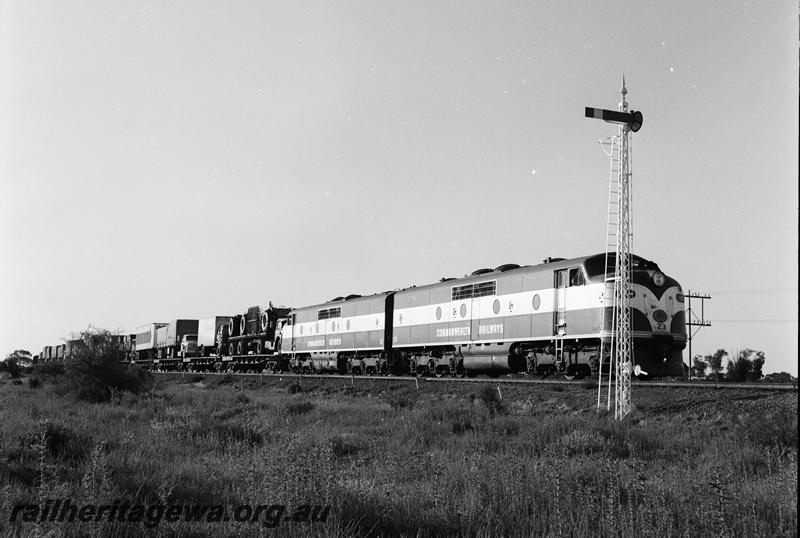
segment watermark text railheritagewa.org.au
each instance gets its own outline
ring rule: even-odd
[[[150,504],[146,505],[117,499],[112,504],[75,504],[69,499],[47,499],[44,504],[16,504],[12,509],[7,522],[38,523],[50,523],[101,522],[141,524],[149,528],[155,527],[164,522],[222,523],[230,521],[259,524],[264,527],[273,528],[283,522],[292,523],[325,523],[330,511],[330,506],[302,504],[293,507],[283,504],[240,505],[233,507],[217,504],[202,505],[198,504]]]

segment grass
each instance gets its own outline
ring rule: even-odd
[[[622,424],[593,408],[596,394],[579,386],[561,390],[503,386],[501,394],[494,385],[405,385],[374,381],[352,385],[347,381],[251,379],[217,376],[173,377],[146,394],[116,393],[110,403],[88,404],[60,395],[49,383],[38,389],[5,383],[0,388],[0,534],[134,536],[141,533],[213,536],[276,534],[294,536],[402,535],[407,536],[797,536],[797,394],[637,388],[635,412]],[[326,523],[282,523],[274,530],[232,521],[217,524],[167,523],[151,529],[132,524],[84,523],[67,525],[8,522],[13,505],[61,497],[77,503],[109,503],[118,498],[144,503],[331,505]]]

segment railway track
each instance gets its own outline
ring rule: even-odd
[[[597,378],[590,378],[586,380],[544,379],[518,378],[476,378],[390,376],[354,376],[335,374],[260,373],[244,372],[152,372],[155,374],[167,376],[186,377],[186,375],[209,376],[224,376],[228,375],[253,378],[324,379],[335,379],[343,381],[348,381],[352,384],[365,381],[377,380],[412,383],[470,383],[552,385],[566,385],[583,386],[588,383],[597,384]],[[705,389],[740,389],[782,391],[798,391],[798,386],[794,384],[727,383],[697,382],[687,382],[634,381],[633,386],[642,388],[653,387]]]

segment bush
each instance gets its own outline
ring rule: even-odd
[[[63,376],[65,372],[64,366],[62,362],[38,362],[33,368],[31,372],[31,376],[36,377],[42,380],[53,379]]]
[[[357,454],[363,447],[356,443],[350,441],[338,435],[334,435],[328,440],[332,454],[335,459],[345,458]]]
[[[471,410],[465,409],[460,409],[454,411],[449,417],[451,432],[456,435],[460,435],[475,430],[475,421]]]
[[[309,413],[314,407],[313,403],[307,402],[301,402],[297,403],[290,403],[286,405],[286,412],[290,415],[303,415]]]
[[[17,360],[13,357],[9,357],[0,363],[0,372],[5,371],[9,373],[12,379],[18,379],[20,376],[22,370]]]
[[[208,428],[203,428],[202,433],[211,432],[218,436],[221,442],[225,444],[242,443],[252,446],[258,446],[262,445],[264,440],[262,434],[251,427],[231,422],[226,423],[215,424]]]
[[[25,439],[25,443],[29,448],[41,441],[41,436],[44,436],[44,447],[50,455],[61,460],[68,460],[79,461],[83,459],[91,445],[91,439],[83,434],[76,432],[67,426],[56,423],[46,422],[40,426],[40,429],[27,435]]]
[[[153,384],[152,376],[147,372],[137,367],[132,367],[125,363],[127,351],[113,336],[109,331],[90,329],[80,334],[73,342],[70,356],[64,362],[66,385],[79,399],[91,402],[100,402],[109,401],[115,391],[126,391],[136,394],[150,390]]]
[[[303,392],[303,388],[301,384],[298,382],[292,382],[287,386],[287,390],[289,394],[292,394],[299,393]]]
[[[489,385],[484,385],[477,395],[478,399],[483,403],[489,412],[490,416],[493,417],[497,414],[507,414],[507,406],[502,400],[499,393],[496,388]]]
[[[780,409],[763,416],[747,416],[741,420],[740,433],[744,439],[761,446],[796,450],[798,445],[798,414],[787,409]]]
[[[411,389],[405,388],[396,391],[396,392],[388,397],[388,402],[392,408],[396,411],[407,408],[410,410],[414,408],[418,398],[418,394],[416,389]]]

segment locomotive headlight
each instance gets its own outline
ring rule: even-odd
[[[659,287],[664,285],[665,279],[665,278],[662,272],[656,272],[653,276],[653,281],[655,285]]]

